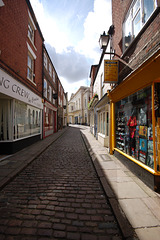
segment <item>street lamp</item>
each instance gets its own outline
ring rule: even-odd
[[[110,37],[108,33],[107,35],[104,30],[103,34],[100,35],[99,44],[101,49],[106,49],[108,45]]]

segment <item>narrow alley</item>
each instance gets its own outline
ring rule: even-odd
[[[26,239],[30,240],[43,239],[68,239],[83,240],[122,239],[122,235],[111,208],[105,195],[82,138],[79,128],[74,128],[70,127],[64,134],[53,143],[11,182],[7,186],[2,189],[0,196],[0,239]]]

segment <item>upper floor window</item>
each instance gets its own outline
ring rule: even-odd
[[[49,65],[49,74],[52,78],[52,67],[50,62]]]
[[[33,76],[34,72],[34,59],[31,54],[28,53],[28,57],[27,68],[27,78],[32,81],[34,81],[34,74]]]
[[[44,97],[47,98],[47,82],[44,78],[44,88],[43,86],[44,92]]]
[[[34,44],[34,38],[36,27],[33,20],[29,11],[28,12],[29,16],[28,29],[28,36],[32,43]]]
[[[55,73],[53,69],[53,76],[52,74],[53,80],[55,83]]]
[[[87,99],[85,97],[85,108],[87,108]]]
[[[35,74],[34,70],[35,71],[34,67],[36,58],[36,56],[34,52],[28,43],[27,44],[28,51],[27,66],[27,77],[30,81],[35,82]]]
[[[52,90],[50,85],[49,88],[49,101],[53,100],[51,99],[52,95]]]
[[[130,8],[126,16],[125,20],[123,24],[123,43],[124,51],[125,51],[133,40],[138,34],[151,15],[155,9],[157,5],[156,4],[156,0],[134,0],[132,3]]]
[[[55,106],[55,99],[53,97],[53,103]],[[54,96],[55,92],[53,89],[53,94]]]
[[[47,57],[45,53],[44,54],[44,65],[47,70]]]
[[[28,36],[33,43],[34,41],[34,29],[30,22],[28,24]]]

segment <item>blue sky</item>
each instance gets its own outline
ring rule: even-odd
[[[30,0],[38,22],[45,40],[45,44],[61,81],[65,91],[68,92],[69,98],[71,94],[76,92],[80,86],[85,86],[90,84],[89,77],[90,68],[92,64],[98,64],[101,53],[98,42],[100,34],[104,31],[108,31],[109,27],[112,23],[111,18],[111,5],[110,0]]]

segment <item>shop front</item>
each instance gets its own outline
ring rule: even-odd
[[[57,108],[56,108],[49,103],[50,102],[45,101],[44,106],[44,121],[43,134],[43,138],[44,138],[54,133],[55,132],[57,132]]]
[[[160,192],[160,74],[158,69],[160,65],[160,51],[158,51],[141,66],[109,93],[109,97],[111,101],[111,122],[110,153],[113,154],[113,153],[129,167],[145,182],[153,189]]]
[[[43,107],[42,100],[39,96],[34,93],[29,89],[1,69],[0,70],[0,153],[6,154],[10,154],[15,152],[41,139],[42,130],[41,132],[42,124],[42,111]]]
[[[109,100],[107,94],[105,94],[97,103],[95,106],[95,111],[97,114],[98,123],[97,126],[97,140],[104,146],[108,148],[109,148]]]

